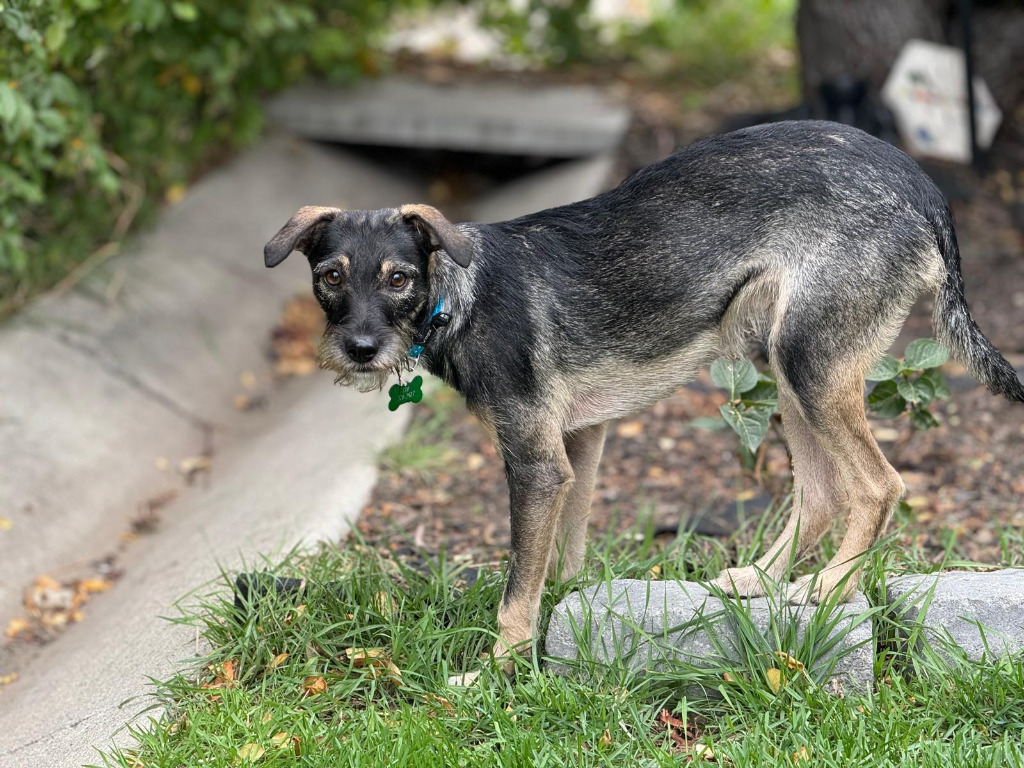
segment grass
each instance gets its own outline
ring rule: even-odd
[[[179,621],[196,627],[209,646],[207,657],[156,686],[151,719],[132,729],[135,746],[99,756],[97,765],[131,768],[193,766],[668,766],[690,761],[739,766],[1024,766],[1024,667],[1019,663],[969,663],[947,647],[945,658],[926,644],[910,654],[922,633],[873,607],[852,617],[852,624],[873,620],[874,692],[837,698],[799,668],[835,649],[836,635],[851,630],[825,609],[798,633],[789,608],[779,604],[767,629],[758,626],[744,601],[725,600],[718,615],[707,614],[702,622],[726,620],[738,640],[728,649],[715,629],[708,630],[717,649],[697,664],[665,663],[639,676],[630,669],[628,656],[610,661],[599,654],[588,630],[580,630],[580,655],[561,677],[545,670],[542,644],[533,658],[517,657],[511,677],[482,662],[495,639],[495,612],[502,590],[502,574],[441,556],[409,563],[356,538],[341,548],[294,554],[264,568],[268,574],[306,580],[302,593],[270,593],[235,610],[229,575],[183,607]],[[654,539],[652,526],[643,522],[595,540],[581,581],[548,589],[541,623],[546,626],[556,602],[578,586],[606,583],[617,578],[699,580],[714,576],[722,566],[759,552],[783,524],[784,506],[759,519],[750,519],[727,541],[683,532],[665,546]],[[890,540],[869,555],[863,585],[871,605],[880,605],[887,572],[931,571],[939,566],[915,550],[893,547]],[[452,409],[443,408],[415,421],[406,442],[445,446]],[[400,445],[385,456],[385,465],[428,470],[435,461]],[[466,688],[448,687],[447,677],[483,665],[481,684]],[[835,549],[830,538],[817,554],[817,562]],[[1020,538],[1006,545],[1020,557]],[[639,637],[657,646],[661,637]]]
[[[245,765],[364,766],[676,765],[700,743],[711,749],[720,764],[775,766],[802,762],[817,766],[1010,766],[1024,764],[1020,745],[1024,719],[1024,667],[961,662],[950,671],[936,658],[894,654],[892,641],[879,643],[877,693],[839,699],[776,660],[776,649],[803,663],[826,647],[830,620],[826,613],[799,639],[783,612],[766,636],[755,629],[742,602],[726,601],[724,611],[737,627],[738,657],[708,659],[699,667],[679,664],[637,677],[623,664],[580,663],[570,676],[546,674],[535,659],[518,658],[511,678],[487,668],[480,686],[449,688],[446,677],[477,665],[494,640],[494,609],[501,595],[501,575],[488,571],[467,586],[463,570],[442,557],[423,570],[404,565],[357,541],[344,549],[292,555],[272,569],[274,574],[307,579],[307,590],[294,596],[271,594],[236,612],[223,585],[187,611],[181,620],[197,627],[212,649],[203,663],[157,685],[157,700],[166,711],[135,732],[136,748],[103,756],[103,766]],[[656,564],[667,574],[692,577],[717,570],[720,544],[686,534],[661,553],[645,556],[634,532],[596,545],[588,581],[624,576],[647,577]],[[687,727],[670,730],[659,717],[664,708]],[[545,597],[545,616],[568,589],[568,585]],[[784,679],[775,691],[767,673],[781,665]],[[686,697],[698,688],[718,694],[720,698]],[[876,580],[884,559],[868,567]]]

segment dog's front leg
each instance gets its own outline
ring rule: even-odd
[[[554,542],[559,510],[573,482],[573,473],[560,432],[556,427],[539,429],[533,424],[528,434],[498,429],[498,443],[504,457],[510,492],[511,549],[506,586],[498,614],[499,637],[492,654],[500,659],[508,656],[511,651],[523,652],[528,650],[536,628],[542,592]],[[477,672],[451,679],[454,684],[466,684],[475,680]]]

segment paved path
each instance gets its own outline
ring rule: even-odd
[[[10,500],[14,527],[0,538],[0,624],[15,614],[23,585],[60,564],[109,552],[138,502],[174,483],[154,468],[155,456],[195,456],[212,433],[216,453],[209,485],[188,490],[163,512],[159,531],[129,547],[118,563],[125,573],[114,589],[88,603],[86,618],[21,666],[19,682],[0,690],[0,767],[73,766],[100,761],[96,748],[110,745],[112,734],[150,705],[148,679],[167,677],[198,652],[194,633],[164,620],[182,594],[215,583],[222,568],[233,570],[301,543],[338,540],[361,509],[375,478],[375,451],[399,433],[408,412],[389,413],[383,398],[335,388],[328,373],[289,383],[273,393],[266,411],[240,414],[229,405],[243,371],[265,372],[264,345],[285,299],[308,288],[308,265],[295,257],[271,273],[262,266],[262,244],[304,203],[370,209],[424,199],[423,191],[349,155],[278,136],[203,181],[124,257],[69,296],[46,298],[16,322],[0,330],[0,368],[16,372],[0,384],[0,452],[15,459],[0,470],[0,499]],[[609,167],[607,156],[566,163],[479,202],[480,217],[503,218],[593,195],[604,187]],[[103,299],[111,280],[124,281],[117,302]],[[123,728],[112,739],[117,744],[131,741]]]
[[[159,618],[173,614],[176,599],[259,553],[271,555],[298,542],[336,540],[359,511],[375,479],[375,450],[400,431],[406,414],[391,414],[379,399],[334,387],[328,373],[289,383],[273,393],[265,412],[237,413],[229,406],[243,372],[266,373],[265,344],[285,300],[308,285],[308,267],[300,256],[271,273],[262,266],[262,245],[300,205],[314,203],[373,208],[421,199],[422,191],[344,153],[282,137],[271,139],[199,184],[123,257],[68,296],[43,298],[30,312],[0,330],[0,455],[0,498],[15,526],[0,535],[0,627],[16,612],[22,588],[33,578],[67,563],[111,552],[140,500],[182,483],[154,468],[154,458],[195,456],[211,434],[216,456],[209,482],[188,490],[162,512],[160,530],[128,547],[118,563],[125,573],[114,589],[88,603],[86,619],[21,666],[19,681],[0,690],[0,766],[74,766],[98,760],[92,745],[108,744],[111,733],[150,702],[119,703],[146,690],[148,677],[166,675],[196,650],[193,634]],[[112,278],[124,283],[113,305],[101,298]]]

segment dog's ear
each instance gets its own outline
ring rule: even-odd
[[[437,209],[424,204],[412,204],[399,207],[399,213],[403,219],[415,228],[429,253],[442,249],[461,267],[466,268],[470,265],[473,253],[473,243],[465,234],[461,232]]]
[[[341,209],[328,207],[306,206],[297,211],[285,225],[266,245],[264,249],[265,266],[273,268],[284,260],[293,250],[305,251],[312,241],[319,227],[325,222],[342,213]]]

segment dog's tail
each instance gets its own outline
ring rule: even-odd
[[[1002,395],[1011,401],[1024,402],[1024,386],[1018,378],[1015,370],[984,335],[971,316],[965,297],[960,267],[960,256],[952,213],[943,199],[929,214],[937,239],[939,252],[945,264],[946,276],[937,293],[933,322],[938,338],[947,348],[955,359],[962,364],[994,393]]]

